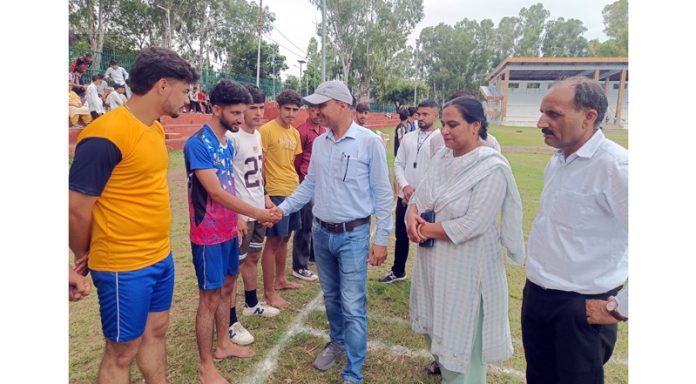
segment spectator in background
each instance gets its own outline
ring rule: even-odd
[[[110,60],[110,67],[105,71],[104,75],[105,79],[115,86],[117,84],[124,85],[124,88],[127,99],[130,97],[130,90],[127,85],[127,81],[129,78],[129,74],[124,68],[119,66],[116,60]]]
[[[189,113],[193,113],[200,112],[200,106],[198,103],[198,88],[199,87],[195,86],[189,92]]]
[[[85,94],[87,87],[84,83],[84,77],[82,71],[77,70],[69,73],[69,81],[72,85],[72,90],[82,98]]]
[[[103,101],[99,93],[99,88],[103,82],[103,75],[99,74],[95,74],[92,78],[92,82],[87,88],[86,96],[86,100],[92,119],[96,119],[100,116],[106,112],[103,105]]]
[[[312,213],[313,205],[312,200],[301,208],[300,213],[302,223],[301,228],[295,231],[293,242],[293,252],[292,256],[293,262],[293,275],[298,278],[309,281],[317,280],[317,277],[309,270],[308,261],[315,261],[311,240],[312,224],[314,218]],[[300,144],[302,149],[302,153],[295,156],[294,164],[298,174],[301,183],[307,174],[312,153],[313,143],[318,136],[326,132],[326,128],[320,125],[321,120],[317,106],[308,106],[307,110],[308,114],[307,120],[297,128],[300,136]]]
[[[396,126],[395,130],[394,151],[394,155],[396,156],[401,141],[406,133],[408,133],[410,129],[410,125],[408,121],[409,113],[407,108],[401,108],[399,112],[400,123]]]
[[[90,123],[92,120],[88,107],[84,105],[80,97],[74,92],[72,83],[69,83],[69,116],[72,128],[80,128]],[[81,117],[84,124],[82,125],[79,124],[79,120]]]
[[[86,72],[91,66],[93,62],[93,55],[90,53],[88,53],[83,56],[77,58],[71,63],[70,70],[72,72],[78,70],[82,73]]]
[[[367,118],[370,112],[370,109],[368,105],[364,103],[358,103],[355,108],[355,114],[354,118],[357,123],[361,126],[365,127],[366,121],[367,123]]]
[[[198,110],[203,113],[206,113],[210,114],[212,112],[208,98],[204,89],[201,89],[198,93]]]
[[[416,131],[418,127],[417,125],[418,115],[417,111],[417,107],[413,106],[409,107],[408,106],[408,111],[409,115],[408,120],[409,125],[409,129],[406,133],[414,131]]]
[[[113,110],[124,104],[127,100],[125,93],[125,86],[121,84],[116,84],[112,92],[108,96],[106,100],[107,105],[109,110]]]

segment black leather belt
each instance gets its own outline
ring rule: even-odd
[[[315,218],[316,222],[328,231],[332,233],[336,233],[349,232],[353,231],[355,228],[370,222],[370,216],[362,218],[347,222],[341,223],[328,223]]]

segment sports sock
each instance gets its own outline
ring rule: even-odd
[[[236,311],[236,307],[232,307],[231,309],[230,307],[230,326],[237,322],[238,321]]]
[[[245,302],[247,306],[251,308],[255,307],[258,303],[257,294],[255,288],[254,290],[246,291],[245,289]]]

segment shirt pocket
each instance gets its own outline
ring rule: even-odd
[[[597,203],[597,197],[593,194],[585,194],[573,191],[561,190],[556,194],[553,205],[550,210],[550,219],[557,223],[569,227],[584,227],[591,223],[596,219],[604,215]]]
[[[361,160],[359,154],[353,153],[341,153],[332,160],[332,168],[333,177],[343,182],[355,182],[366,176],[367,167],[365,162]]]

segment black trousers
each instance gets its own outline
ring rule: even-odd
[[[394,263],[392,269],[393,273],[398,276],[403,276],[405,273],[405,267],[409,251],[409,243],[406,226],[404,222],[405,215],[407,208],[402,204],[403,200],[399,197],[396,204],[395,225],[395,238],[396,236],[394,255]]]
[[[590,325],[586,321],[585,299],[604,299],[617,293],[621,286],[605,293],[596,295],[585,295],[573,292],[545,289],[527,280],[523,293],[522,314],[522,328],[523,344],[527,363],[526,378],[528,384],[604,384],[604,375],[603,366],[611,357],[617,337],[617,325]]]
[[[313,204],[311,200],[310,202],[303,206],[300,211],[301,225],[301,228],[294,231],[292,259],[292,267],[294,271],[298,271],[301,269],[309,269],[308,262],[314,258],[312,242],[312,224],[313,216],[312,212]]]

